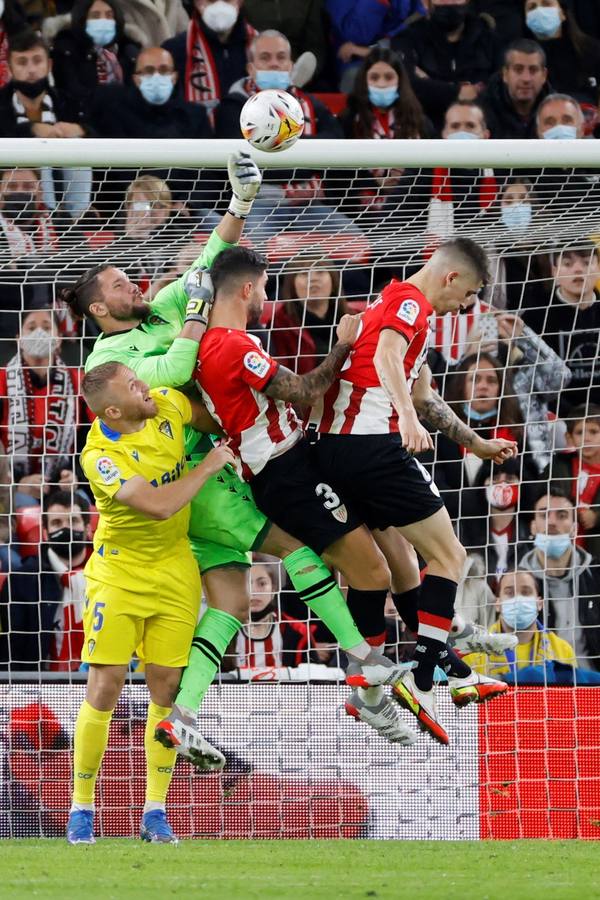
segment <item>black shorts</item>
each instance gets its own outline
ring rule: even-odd
[[[427,519],[444,506],[438,490],[427,471],[404,449],[399,434],[378,435],[322,435],[312,447],[316,464],[323,480],[343,496],[363,522],[371,529],[405,526]]]
[[[304,437],[292,448],[280,456],[270,460],[261,472],[252,479],[251,486],[256,504],[263,513],[281,528],[308,546],[320,555],[327,547],[361,525],[361,520],[356,515],[320,476],[312,458],[311,447]]]

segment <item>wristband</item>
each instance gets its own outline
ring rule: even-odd
[[[243,200],[233,193],[229,206],[228,213],[239,219],[245,219],[249,214],[254,200]]]
[[[212,304],[205,299],[201,298],[193,298],[188,303],[186,307],[185,323],[190,322],[199,322],[205,325],[208,325],[208,317]]]

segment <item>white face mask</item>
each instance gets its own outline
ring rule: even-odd
[[[22,354],[30,358],[37,360],[45,359],[51,357],[57,347],[58,339],[49,332],[39,327],[30,332],[22,336],[19,343]]]
[[[238,16],[238,10],[236,6],[223,0],[216,0],[204,9],[201,15],[206,26],[217,33],[222,33],[227,31],[235,26]]]

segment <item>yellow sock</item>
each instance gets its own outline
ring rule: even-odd
[[[165,748],[154,739],[154,732],[157,724],[171,712],[172,707],[161,707],[150,701],[148,709],[144,740],[147,772],[146,781],[146,803],[165,803],[172,776],[176,758],[176,751]]]
[[[80,708],[75,726],[74,739],[73,769],[74,775],[73,802],[89,805],[94,803],[96,782],[102,759],[108,743],[109,729],[113,711],[105,711],[97,710],[84,700]]]

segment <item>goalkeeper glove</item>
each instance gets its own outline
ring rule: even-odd
[[[237,218],[245,219],[251,210],[252,204],[258,193],[263,178],[257,165],[248,153],[241,152],[228,157],[228,168],[229,180],[233,193],[228,212]]]
[[[186,283],[185,288],[188,297],[188,301],[186,307],[185,322],[200,322],[206,326],[208,323],[208,317],[213,301],[213,289],[212,280],[207,269],[197,269],[190,273]]]

